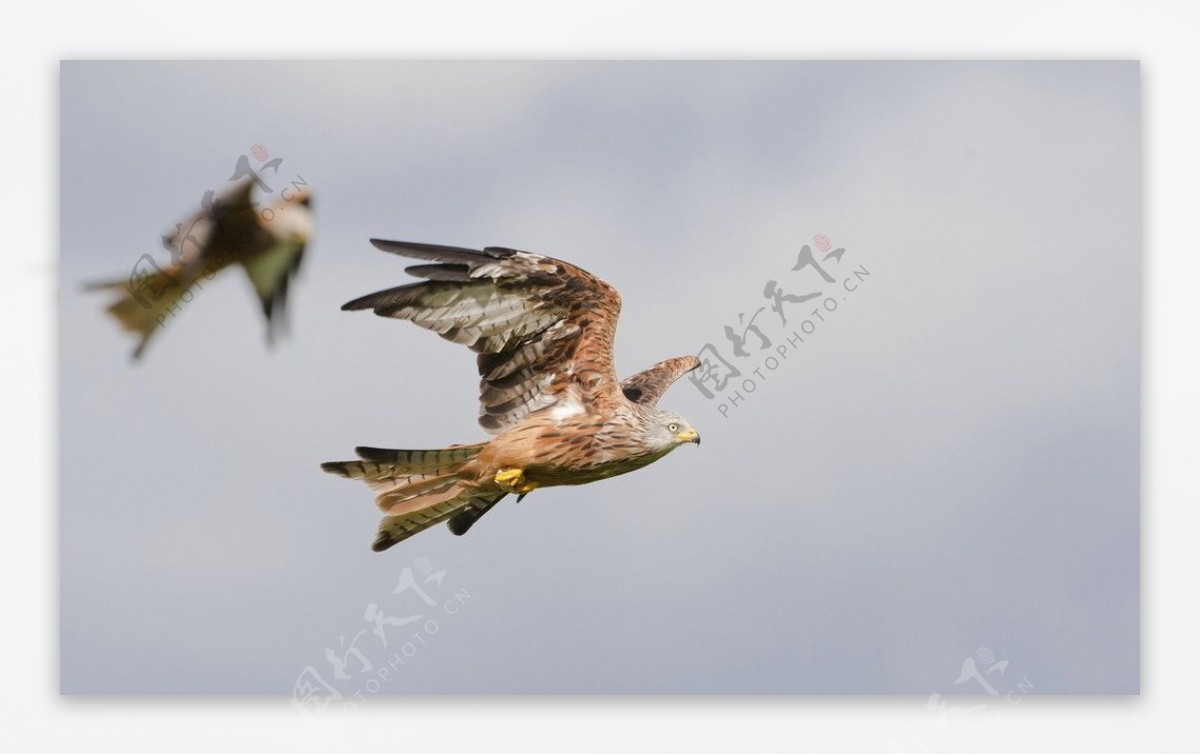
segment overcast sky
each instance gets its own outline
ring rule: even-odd
[[[979,680],[959,681],[967,658],[998,693],[1131,693],[1139,690],[1138,571],[1140,252],[1139,68],[1135,62],[1042,63],[430,64],[64,63],[61,119],[61,674],[64,693],[292,693],[298,680],[364,705],[380,695],[434,693],[980,693]],[[405,281],[402,261],[369,246],[374,236],[467,246],[506,245],[566,258],[613,283],[625,299],[615,354],[622,375],[711,344],[740,375],[711,400],[684,380],[661,402],[696,425],[704,439],[633,475],[506,500],[461,539],[438,527],[379,555],[369,550],[379,516],[367,487],[320,472],[319,462],[350,457],[355,445],[421,449],[479,440],[473,354],[406,323],[338,309],[345,300]],[[291,298],[292,337],[269,350],[258,305],[240,270],[206,284],[134,365],[131,340],[104,314],[105,295],[80,290],[85,282],[124,277],[144,252],[166,259],[158,238],[198,207],[205,189],[220,189],[255,143],[281,159],[275,185],[302,179],[312,187],[318,230]],[[821,262],[834,284],[796,260],[819,233],[844,254]],[[724,330],[756,315],[758,328],[738,358]],[[822,295],[772,311],[767,281],[788,296]],[[397,587],[406,570],[434,604]],[[326,653],[346,660],[340,679]]]

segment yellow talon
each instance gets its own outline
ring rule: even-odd
[[[519,487],[525,484],[524,473],[522,469],[518,468],[512,468],[510,469],[503,469],[497,472],[494,477],[494,481],[503,488],[512,491],[520,492]]]
[[[494,477],[494,481],[505,490],[523,495],[532,491],[538,487],[539,483],[526,479],[523,470],[518,468],[512,468],[510,469],[503,469],[497,472]]]

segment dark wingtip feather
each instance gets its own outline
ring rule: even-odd
[[[505,247],[493,246],[489,246],[484,248],[483,252],[489,256],[496,258],[507,258],[519,252],[519,250]]]
[[[397,460],[398,455],[404,452],[393,449],[387,449],[374,447],[360,446],[355,448],[355,452],[363,461],[384,462],[393,462]]]
[[[515,254],[517,250],[501,247],[486,246],[482,251],[459,247],[413,242],[406,242],[372,238],[369,240],[376,248],[389,253],[436,262],[470,264],[489,259],[502,259]]]
[[[375,552],[382,552],[395,545],[398,541],[386,533],[379,533],[372,545],[372,550]]]
[[[377,292],[375,293],[366,295],[347,302],[342,305],[340,309],[343,311],[355,311],[367,309],[374,309],[380,293],[386,292]]]
[[[346,468],[347,462],[325,462],[321,464],[322,470],[328,473],[335,474],[345,477],[349,477],[349,474]]]
[[[346,311],[369,309],[381,310],[381,308],[397,306],[406,303],[426,290],[427,286],[434,285],[430,282],[422,281],[379,291],[357,298],[342,305],[341,310]]]
[[[373,238],[369,241],[378,249],[392,254],[435,262],[465,263],[476,262],[489,256],[482,252],[459,247],[411,242],[404,242]]]
[[[438,264],[426,264],[405,267],[405,272],[411,275],[429,280],[456,282],[467,282],[471,281],[469,265],[457,263],[440,263]]]

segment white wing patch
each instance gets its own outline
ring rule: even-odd
[[[570,397],[566,400],[558,403],[550,409],[549,413],[551,418],[558,421],[574,416],[582,415],[585,410],[579,398],[572,391]]]

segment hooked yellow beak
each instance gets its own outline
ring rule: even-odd
[[[677,441],[684,442],[692,442],[698,445],[700,444],[700,437],[696,430],[692,428],[690,428],[674,436]]]

